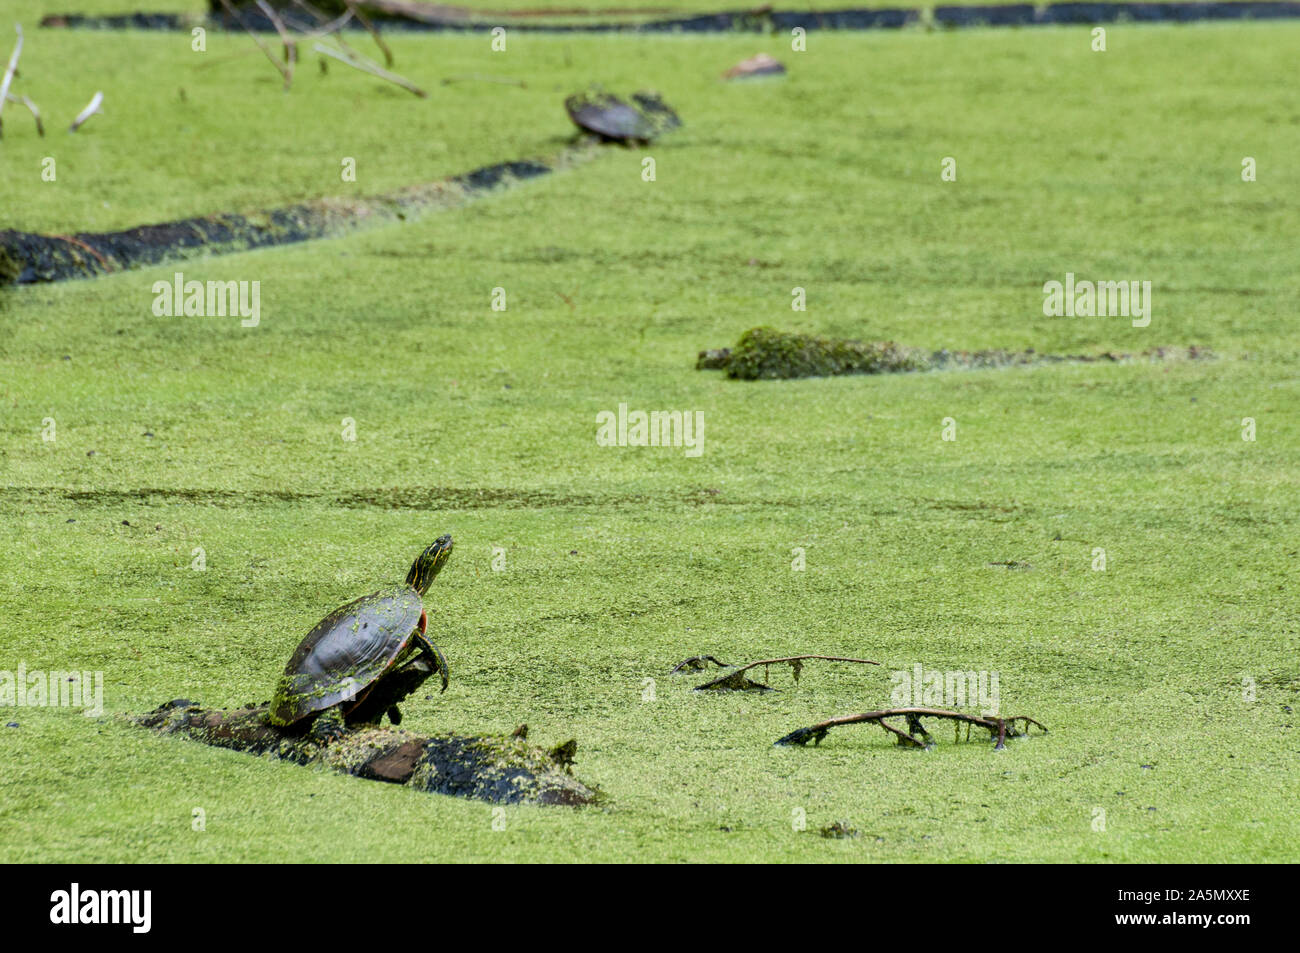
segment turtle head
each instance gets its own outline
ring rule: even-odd
[[[425,594],[436,576],[448,560],[453,548],[452,536],[444,535],[427,547],[413,563],[406,579],[406,584],[417,591],[421,596]]]

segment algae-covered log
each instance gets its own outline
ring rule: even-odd
[[[756,327],[746,332],[723,360],[719,352],[702,352],[697,368],[724,367],[729,377],[743,379],[780,379],[920,370],[928,366],[921,353],[887,342],[866,343],[858,341],[832,339],[807,334],[783,332],[771,327]]]
[[[322,198],[250,214],[229,213],[210,215],[104,233],[44,234],[0,229],[0,285],[48,282],[90,277],[132,268],[338,236],[369,226],[410,219],[428,210],[456,206],[489,191],[576,165],[596,155],[596,139],[587,135],[549,159],[501,162],[446,179],[374,196]],[[656,136],[680,123],[675,112],[657,96],[635,93],[636,113]],[[346,63],[376,72],[424,97],[423,91],[379,67],[361,67],[355,57],[342,56]],[[259,42],[279,68],[274,55]],[[330,52],[317,44],[316,51]]]
[[[808,334],[785,332],[769,327],[756,327],[744,333],[735,347],[701,350],[696,363],[696,370],[724,370],[729,378],[751,380],[771,380],[844,375],[963,369],[967,370],[1062,363],[1113,363],[1137,360],[1157,361],[1214,359],[1214,353],[1202,347],[1153,347],[1136,354],[1112,351],[1072,355],[1039,353],[1033,348],[1017,351],[1002,349],[925,351],[888,342],[866,343],[856,340],[826,338]]]
[[[576,779],[569,770],[576,745],[571,741],[548,751],[516,736],[468,736],[452,733],[423,737],[399,729],[362,726],[329,743],[320,745],[298,730],[277,728],[269,723],[266,704],[231,710],[206,709],[180,698],[130,721],[163,734],[182,735],[209,745],[257,755],[266,754],[301,765],[317,765],[362,778],[406,785],[418,790],[505,804],[584,805],[596,802],[599,792]]]
[[[411,219],[428,210],[456,206],[491,190],[546,174],[595,154],[586,144],[579,144],[544,162],[528,160],[500,163],[447,179],[370,197],[318,199],[254,214],[218,214],[132,228],[116,232],[49,235],[0,229],[0,284],[48,282],[93,277],[102,274],[163,263],[337,236],[380,224]]]

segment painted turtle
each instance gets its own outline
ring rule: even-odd
[[[565,100],[566,111],[574,123],[583,130],[597,135],[606,140],[644,143],[681,124],[677,114],[654,93],[638,92],[631,97],[634,105],[601,90],[595,89],[585,93],[572,95]]]
[[[426,677],[435,669],[440,673],[443,692],[448,686],[448,666],[439,648],[427,638],[427,616],[421,598],[450,556],[453,546],[451,536],[444,535],[424,550],[414,562],[403,585],[377,591],[334,609],[309,632],[294,652],[280,680],[270,710],[270,723],[284,727],[312,719],[311,735],[324,742],[340,735],[348,722],[378,721],[385,709],[366,703],[370,695],[382,698],[385,693],[374,689],[383,682],[397,682],[397,676],[425,658],[422,668]],[[395,703],[386,705],[387,714],[395,725],[402,720]]]

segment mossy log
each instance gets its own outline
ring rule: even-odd
[[[360,5],[369,18],[389,28],[435,31],[489,30],[503,20],[512,21],[511,31],[572,33],[576,32],[701,33],[763,32],[789,33],[790,29],[851,31],[905,28],[922,21],[922,8],[853,8],[834,10],[773,10],[764,8],[646,20],[635,10],[625,10],[622,17],[613,17],[607,3],[573,7],[563,4],[551,9],[495,10],[489,19],[477,19],[474,10],[422,0],[368,0]],[[1134,22],[1176,22],[1292,19],[1300,17],[1300,4],[1291,0],[1191,0],[1187,2],[1068,2],[1045,4],[1006,3],[970,6],[937,6],[929,9],[935,25],[947,28],[978,27],[1020,27],[1041,25]],[[40,23],[46,27],[177,30],[213,21],[230,27],[218,0],[209,0],[212,16],[193,13],[49,14]],[[233,0],[254,28],[273,33],[271,23],[250,0]],[[549,12],[567,22],[513,23]],[[313,6],[341,13],[343,0],[321,0]],[[285,0],[273,0],[272,7],[294,13],[301,9]],[[650,1],[639,13],[670,12]],[[359,24],[349,23],[344,29],[361,29]],[[602,22],[581,22],[599,16]]]
[[[734,348],[709,349],[698,352],[696,370],[723,370],[729,378],[748,380],[772,380],[862,374],[895,373],[957,369],[977,369],[1064,363],[1113,363],[1138,360],[1158,361],[1213,359],[1214,353],[1202,347],[1153,347],[1136,354],[1115,351],[1069,355],[1041,353],[1032,348],[1021,351],[990,349],[971,351],[926,351],[889,342],[866,342],[781,331],[771,327],[755,327],[744,333]]]
[[[748,380],[779,379],[920,370],[926,367],[924,359],[916,352],[888,342],[868,343],[819,337],[813,335],[783,332],[771,327],[756,327],[744,333],[734,348],[701,352],[696,369],[724,369],[728,377]]]
[[[230,710],[206,709],[180,698],[130,721],[164,735],[181,735],[206,744],[256,755],[268,755],[300,765],[317,765],[361,778],[405,785],[423,791],[504,804],[585,805],[596,802],[601,793],[577,780],[570,771],[576,745],[571,740],[550,750],[528,743],[522,730],[509,737],[446,734],[424,737],[402,730],[371,725],[356,726],[329,743],[316,743],[304,731],[271,726],[265,704]]]
[[[481,194],[563,168],[596,154],[585,141],[546,161],[527,160],[499,163],[446,179],[365,198],[324,198],[254,214],[217,214],[111,232],[52,235],[0,229],[0,284],[49,282],[89,277],[145,266],[337,236],[372,226],[409,219],[430,210],[457,206]]]

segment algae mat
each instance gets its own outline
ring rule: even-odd
[[[154,315],[151,287],[175,266],[0,291],[0,670],[102,672],[104,715],[25,705],[0,712],[0,857],[7,861],[1296,861],[1300,832],[1296,589],[1300,360],[1294,329],[1300,223],[1294,23],[1112,27],[1099,54],[1087,28],[821,34],[799,55],[780,37],[515,37],[500,55],[480,36],[394,37],[395,66],[435,94],[427,104],[361,76],[308,76],[286,97],[271,65],[237,53],[247,38],[209,36],[209,53],[233,58],[200,70],[183,34],[29,30],[23,84],[50,116],[77,112],[99,79],[107,109],[75,136],[37,138],[23,112],[5,113],[4,158],[24,174],[0,177],[8,226],[30,231],[106,230],[346,191],[338,158],[353,155],[368,194],[528,154],[570,134],[555,97],[597,79],[613,90],[657,87],[688,123],[651,150],[616,150],[572,176],[544,176],[513,194],[391,228],[185,264],[186,278],[261,282],[262,320]],[[506,736],[522,723],[547,744],[578,738],[574,776],[598,784],[608,800],[582,809],[493,804],[439,796],[153,735],[118,720],[178,696],[229,709],[267,698],[292,649],[323,612],[388,580],[440,532],[456,536],[457,558],[440,577],[430,619],[456,676],[447,693],[408,702],[402,727],[420,736]],[[747,382],[693,369],[697,353],[763,325],[831,339],[902,342],[919,349],[1091,354],[1201,345],[1217,360],[1072,364]],[[891,708],[917,665],[926,673],[998,674],[1002,711],[1032,716],[1052,730],[997,751],[934,728],[935,751],[900,750],[875,726],[833,730],[818,748],[773,747],[772,740],[838,716]],[[806,653],[872,659],[883,664],[771,672],[773,692],[715,694],[668,670],[691,655],[736,662]],[[1151,322],[1045,315],[1042,286],[1066,277],[1152,281]],[[704,413],[703,448],[598,445],[598,416],[630,411]],[[788,62],[784,80],[727,85],[721,71],[760,50]],[[475,72],[520,79],[526,87],[440,81]],[[40,183],[41,158],[57,147],[58,183]],[[820,837],[843,820],[860,837]]]

